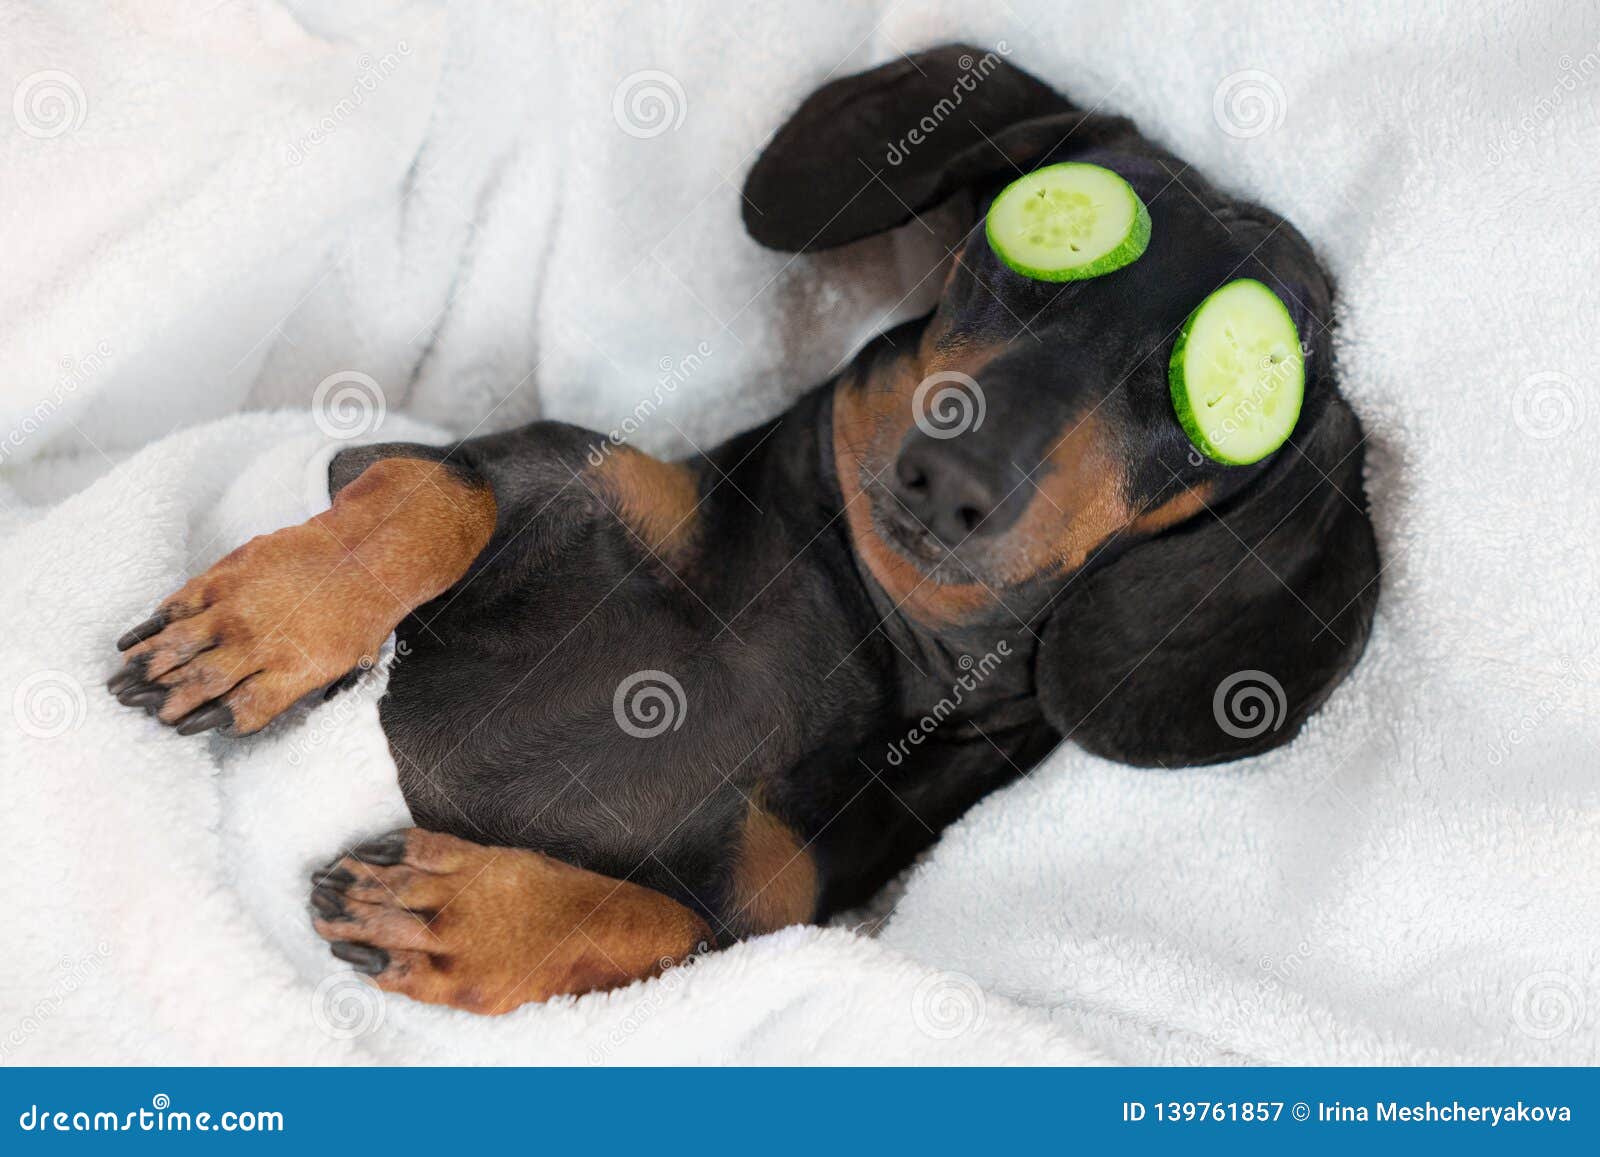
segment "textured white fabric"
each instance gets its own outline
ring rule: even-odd
[[[790,12],[718,5],[194,5],[125,1],[0,7],[0,253],[0,594],[7,644],[0,652],[0,831],[12,882],[0,971],[0,1061],[1268,1061],[1600,1061],[1600,825],[1599,400],[1593,390],[1600,171],[1600,12],[1576,0],[1297,6],[1242,0],[1227,10],[1115,0],[872,4],[821,0]],[[382,677],[250,741],[176,737],[103,695],[115,636],[185,577],[251,534],[304,517],[330,427],[385,438],[503,428],[542,414],[621,429],[646,395],[662,399],[633,440],[669,453],[708,443],[781,409],[874,330],[926,306],[941,248],[922,228],[795,261],[754,248],[740,230],[738,184],[765,135],[823,78],[953,38],[995,46],[1085,104],[1121,111],[1213,178],[1290,216],[1339,280],[1337,347],[1343,386],[1368,429],[1369,487],[1385,567],[1377,627],[1367,658],[1294,744],[1261,760],[1181,774],[1131,771],[1068,749],[957,824],[917,871],[877,940],[842,929],[785,931],[628,991],[483,1020],[376,995],[334,963],[306,926],[303,871],[333,848],[405,818],[373,708]]]

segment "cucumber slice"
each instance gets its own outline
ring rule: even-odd
[[[1169,361],[1169,384],[1176,415],[1194,445],[1212,459],[1232,466],[1255,463],[1281,447],[1296,426],[1304,395],[1304,363],[1297,331],[1288,309],[1274,292],[1256,279],[1237,279],[1214,291],[1193,311],[1183,325]]]
[[[1148,245],[1152,225],[1147,208],[1126,180],[1111,170],[1089,163],[1069,162],[1042,167],[1007,185],[992,203],[986,219],[986,233],[991,247],[1011,269],[1031,278],[1049,281],[1079,280],[1104,275],[1135,261]]]

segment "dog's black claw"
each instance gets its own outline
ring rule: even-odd
[[[113,695],[118,695],[135,684],[143,682],[148,665],[148,656],[140,655],[131,660],[107,681],[107,690]]]
[[[346,869],[338,868],[323,868],[312,873],[311,882],[318,887],[325,886],[336,888],[344,888],[355,882],[355,876]]]
[[[177,721],[176,728],[179,735],[192,735],[219,726],[224,726],[232,723],[233,717],[231,710],[227,705],[219,702],[212,702],[194,710]]]
[[[319,885],[311,891],[311,904],[322,916],[332,919],[344,916],[345,912],[342,894],[333,888]]]
[[[127,650],[164,629],[168,622],[167,614],[163,611],[157,613],[123,634],[116,642],[116,648],[119,652]]]
[[[384,950],[367,945],[341,941],[331,944],[331,952],[335,957],[348,963],[356,970],[371,975],[376,975],[384,971],[389,961],[388,954]]]
[[[404,831],[395,831],[356,846],[350,853],[354,858],[362,862],[379,866],[388,866],[400,863],[404,857],[406,845],[406,836]]]
[[[142,707],[157,706],[163,702],[168,692],[166,688],[148,684],[140,683],[127,688],[117,695],[118,701],[125,706]]]

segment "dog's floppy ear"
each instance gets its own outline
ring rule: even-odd
[[[1045,625],[1035,671],[1043,714],[1061,734],[1094,753],[1140,766],[1190,766],[1244,757],[1288,742],[1358,659],[1368,636],[1378,591],[1378,560],[1362,482],[1363,441],[1358,420],[1340,396],[1328,387],[1316,414],[1304,411],[1298,431],[1242,493],[1075,579]]]
[[[831,82],[814,92],[771,139],[744,184],[743,219],[750,236],[765,247],[791,252],[827,249],[894,227],[975,182],[1031,167],[1049,155],[1063,160],[1072,152],[1136,131],[1124,118],[1081,113],[1049,86],[1003,60],[1003,42],[995,52],[965,45],[947,45]]]

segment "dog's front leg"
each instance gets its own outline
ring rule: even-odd
[[[332,954],[373,976],[382,989],[482,1014],[506,1013],[527,1002],[620,987],[663,971],[710,945],[711,929],[698,914],[658,891],[579,868],[531,850],[483,845],[413,827],[365,843],[312,876],[316,931],[332,944]]]
[[[496,524],[493,490],[470,473],[433,461],[397,456],[378,459],[338,492],[330,509],[302,524],[252,539],[164,600],[156,614],[117,641],[127,663],[107,686],[124,704],[154,708],[159,718],[187,734],[226,724],[243,734],[258,730],[301,697],[371,660],[402,617],[455,584],[489,540]]]

